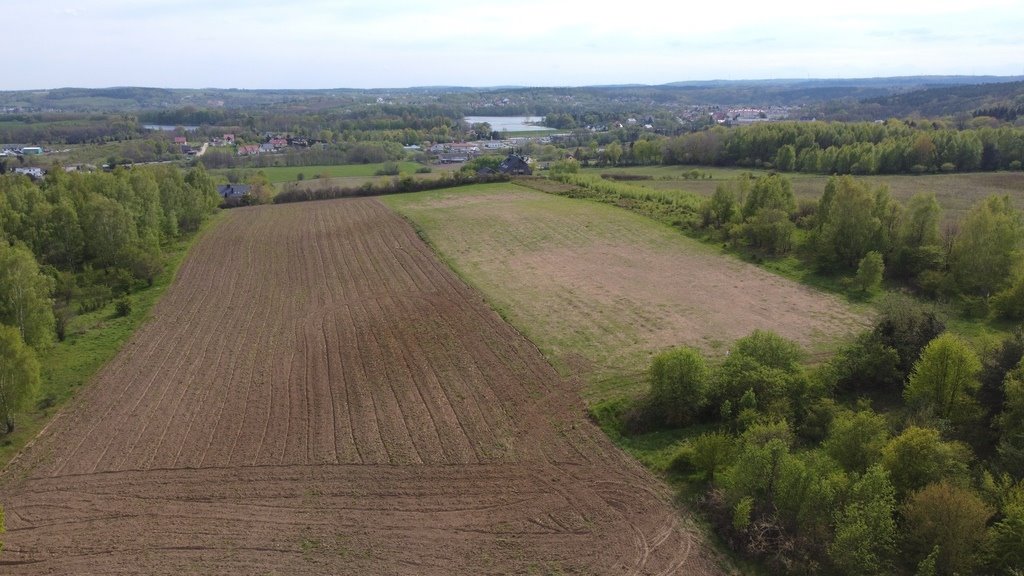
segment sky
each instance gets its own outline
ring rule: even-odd
[[[683,80],[813,78],[853,78],[914,75],[1024,75],[1024,4],[1019,0],[857,0],[849,2],[776,0],[690,3],[683,0],[590,0],[340,0],[4,0],[0,90],[126,86],[182,88],[392,88],[416,86],[574,86],[608,84],[659,84]]]

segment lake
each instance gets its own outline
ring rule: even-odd
[[[543,119],[542,117],[522,116],[467,116],[463,119],[470,124],[486,122],[491,125],[492,131],[500,131],[517,132],[530,131],[555,130],[551,128],[529,124],[531,122],[539,122]]]

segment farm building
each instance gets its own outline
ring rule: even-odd
[[[228,184],[224,185],[217,185],[217,193],[224,199],[241,197],[248,195],[250,191],[250,186],[245,184]]]
[[[519,154],[512,153],[498,166],[498,171],[505,174],[520,175],[531,175],[532,171],[527,160]]]
[[[467,155],[474,155],[479,153],[479,146],[469,143],[454,143],[449,145],[449,149],[454,153],[461,153]]]

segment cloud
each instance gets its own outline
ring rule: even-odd
[[[394,87],[429,84],[495,85],[500,84],[555,85],[599,83],[662,82],[690,79],[878,75],[928,73],[1020,73],[1024,13],[1014,0],[903,0],[865,0],[855,3],[819,3],[812,7],[790,0],[766,4],[741,0],[729,5],[633,0],[611,12],[596,3],[579,0],[475,0],[471,2],[425,2],[421,0],[226,0],[52,0],[46,3],[19,2],[5,8],[10,21],[46,21],[45,42],[32,26],[9,27],[4,36],[9,45],[33,45],[33,58],[9,60],[0,88],[125,85],[271,87]]]

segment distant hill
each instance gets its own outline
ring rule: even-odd
[[[924,116],[940,116],[967,113],[1020,91],[1021,76],[909,76],[905,77],[870,78],[687,81],[670,83],[664,86],[688,90],[702,98],[707,98],[724,105],[738,104],[742,101],[758,101],[765,105],[791,105],[812,106],[806,114],[837,119],[873,119],[916,114]]]
[[[90,113],[134,113],[143,111],[289,108],[293,110],[318,110],[341,109],[356,103],[439,104],[454,112],[500,115],[532,114],[542,115],[552,111],[575,111],[608,106],[624,112],[642,113],[654,108],[693,106],[801,106],[800,116],[842,120],[863,120],[914,115],[939,116],[970,114],[984,108],[1010,119],[1024,113],[1020,94],[1024,93],[1024,77],[968,76],[910,76],[906,77],[867,78],[681,81],[655,86],[630,84],[580,87],[487,87],[425,86],[396,89],[297,89],[252,90],[216,88],[194,89],[119,87],[96,89],[72,88],[0,92],[0,112],[15,113],[61,112]]]
[[[947,116],[968,113],[975,113],[986,109],[1015,108],[1024,105],[1024,81],[935,87],[865,100],[862,104],[866,106],[876,106],[882,110],[889,112],[888,116],[902,117],[916,114],[924,117]]]
[[[728,87],[745,86],[813,87],[844,87],[893,89],[898,88],[913,88],[1000,83],[1020,80],[1024,80],[1024,76],[973,76],[953,75],[947,76],[931,75],[929,76],[903,76],[895,77],[812,79],[762,79],[738,80],[682,81],[664,84],[668,86]]]

